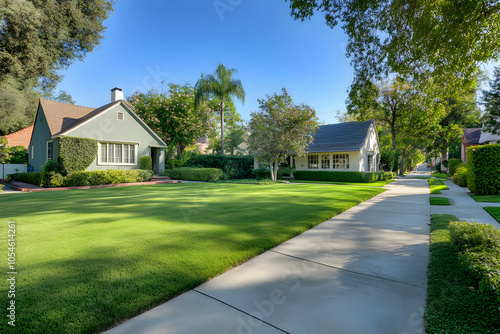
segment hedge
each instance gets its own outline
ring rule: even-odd
[[[493,145],[476,146],[472,146],[467,149],[467,186],[472,192],[478,195],[496,195],[500,194],[500,144],[491,144]]]
[[[150,180],[153,175],[153,171],[149,170],[123,170],[107,169],[109,170],[85,171],[79,171],[70,173],[66,176],[54,172],[50,172],[50,187],[64,187],[87,186],[111,184],[126,183],[145,182]]]
[[[452,181],[458,185],[462,187],[467,187],[467,168],[465,164],[462,163],[457,166],[456,171],[451,178]]]
[[[459,164],[463,162],[462,161],[461,159],[449,159],[449,173],[450,175],[454,175]]]
[[[198,155],[190,158],[184,163],[183,167],[212,168],[216,168],[220,169],[231,179],[244,179],[253,177],[254,160],[253,156],[237,156],[215,155]]]
[[[17,181],[34,185],[41,186],[42,182],[42,173],[40,172],[31,172],[29,173],[21,173],[9,174],[7,177],[7,181]]]
[[[196,168],[183,167],[170,170],[166,170],[164,173],[165,176],[168,176],[174,179],[196,181],[205,181],[218,180],[223,177],[223,170],[216,168]]]
[[[496,299],[496,303],[500,308],[500,231],[493,226],[478,223],[460,222],[452,222],[450,225],[450,237],[453,245],[459,254],[459,260],[463,267],[478,279],[480,290]]]
[[[141,170],[152,170],[152,158],[149,156],[142,156],[140,157],[139,166]]]
[[[309,171],[300,170],[294,172],[294,178],[297,180],[307,180],[322,181],[343,182],[369,183],[381,180],[386,180],[395,178],[395,173],[391,172],[386,172],[382,171],[378,172],[361,172],[339,171]]]
[[[80,171],[84,170],[96,159],[98,147],[97,140],[88,138],[66,137],[59,137],[59,160],[64,169],[69,172]]]

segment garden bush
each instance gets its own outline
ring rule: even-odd
[[[98,149],[98,144],[97,139],[71,137],[59,137],[59,159],[62,166],[69,172],[82,171],[89,167],[90,165],[95,159]]]
[[[33,172],[29,173],[20,173],[10,174],[6,176],[6,178],[8,182],[13,181],[17,181],[26,183],[38,186],[41,186],[42,182],[42,173],[40,172]]]
[[[196,181],[207,181],[218,180],[222,178],[224,173],[221,169],[217,168],[198,168],[183,167],[170,170],[166,170],[164,173],[165,176],[168,176],[174,179]]]
[[[476,146],[472,146],[467,149],[467,185],[470,190],[477,195],[496,195],[500,194],[500,144],[491,144],[493,145]]]
[[[395,173],[391,172],[386,172],[382,171],[378,172],[360,172],[338,171],[306,171],[300,170],[294,172],[294,178],[298,180],[326,181],[339,182],[348,182],[365,183],[369,183],[381,180],[386,180],[391,179],[395,177]]]
[[[456,171],[452,177],[451,178],[452,181],[458,185],[462,187],[467,187],[467,168],[465,164],[462,163],[457,166]]]
[[[55,174],[51,174],[52,172],[56,174],[66,175],[66,171],[62,165],[56,160],[48,160],[41,168],[41,184],[45,187],[50,186],[50,178]]]
[[[64,177],[60,174],[55,174],[51,175],[51,182],[53,181],[52,176],[57,183],[57,185],[50,184],[53,187],[68,186],[68,187],[101,185],[110,184],[127,183],[144,182],[149,181],[153,175],[153,171],[149,170],[121,170],[107,169],[109,170],[85,171],[79,171],[71,173]]]
[[[184,167],[218,168],[228,175],[229,179],[244,179],[253,177],[254,160],[253,156],[237,156],[215,155],[198,155],[192,157],[184,163]]]
[[[456,172],[456,168],[457,170],[458,165],[462,163],[462,160],[460,159],[449,159],[449,173],[450,175],[454,175]]]
[[[0,184],[0,192],[3,190],[4,186],[3,184]]]
[[[140,158],[139,165],[141,170],[152,170],[152,158],[149,156],[141,156]]]
[[[252,172],[253,178],[255,178],[257,180],[270,180],[271,178],[270,169],[265,167],[260,167],[262,168],[254,169]],[[281,180],[283,173],[281,169],[278,169],[277,178],[279,180]]]
[[[476,277],[479,281],[479,286],[482,291],[496,299],[496,303],[500,308],[500,231],[493,226],[479,223],[459,222],[452,222],[450,225],[450,236],[452,243],[459,255],[459,260],[463,267]]]

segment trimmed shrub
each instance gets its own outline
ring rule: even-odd
[[[192,157],[184,163],[183,167],[192,167],[215,168],[221,169],[225,173],[227,174],[230,179],[244,179],[253,177],[254,160],[253,156],[237,156],[215,155],[198,155]]]
[[[478,195],[495,195],[500,194],[500,144],[491,144],[493,145],[475,146],[469,147],[467,150],[467,186],[472,192]]]
[[[35,185],[37,186],[41,186],[42,184],[42,173],[40,172],[32,172],[30,173],[22,173],[10,174],[6,177],[8,182],[13,181],[17,181]]]
[[[152,158],[149,156],[141,156],[140,158],[139,165],[141,170],[152,170]]]
[[[459,260],[463,267],[467,270],[479,280],[479,286],[482,291],[496,299],[496,302],[500,308],[500,231],[493,226],[478,223],[458,222],[452,222],[450,225],[450,237],[453,245],[459,254]]]
[[[456,172],[456,168],[457,170],[458,165],[462,163],[462,160],[460,159],[449,159],[449,173],[450,175],[454,175]]]
[[[49,184],[51,188],[59,187],[63,186],[65,179],[63,175],[62,174],[51,171],[48,176],[50,181]]]
[[[441,163],[439,162],[437,163],[436,164],[434,170],[435,171],[440,173],[441,171]]]
[[[260,167],[262,168],[255,169],[252,171],[253,175],[253,179],[254,178],[257,180],[271,180],[271,178],[270,169],[269,169],[265,167]],[[278,167],[277,179],[279,180],[282,178],[283,174],[282,169],[281,171]]]
[[[82,171],[89,167],[96,157],[98,148],[97,140],[88,138],[66,137],[59,137],[59,160],[64,169],[69,172]]]
[[[71,187],[82,186],[89,186],[111,184],[126,183],[145,182],[150,180],[153,175],[153,171],[149,170],[119,170],[109,169],[104,171],[99,170],[95,171],[79,171],[68,174],[68,176],[63,178],[62,182],[59,186],[67,186]]]
[[[4,186],[3,184],[0,184],[0,192],[3,190]]]
[[[218,180],[223,177],[223,170],[216,168],[196,168],[183,167],[170,170],[165,170],[164,174],[174,179],[196,181],[205,181]]]
[[[51,177],[55,174],[57,174],[66,175],[66,172],[63,166],[56,160],[48,160],[41,168],[41,182],[44,187],[51,186],[50,183]]]
[[[457,166],[456,171],[452,177],[451,178],[452,181],[458,185],[462,187],[467,187],[467,168],[465,164],[462,163]]]
[[[391,179],[395,177],[395,173],[391,172],[360,172],[338,171],[309,171],[299,170],[294,172],[294,178],[298,180],[326,181],[339,182],[371,183],[380,180],[386,180]]]

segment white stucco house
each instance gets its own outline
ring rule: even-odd
[[[313,143],[309,145],[306,156],[302,157],[296,157],[293,162],[297,170],[349,171],[362,172],[379,172],[380,151],[380,147],[377,130],[373,120],[362,122],[352,122],[324,125],[318,128],[313,137]],[[253,167],[258,168],[257,162],[255,162]]]
[[[362,122],[352,122],[324,125],[319,128],[313,137],[314,141],[308,148],[308,154],[304,157],[299,157],[295,158],[295,162],[296,170],[317,170],[340,171],[375,172],[379,172],[380,150],[380,146],[376,127],[373,120]]]

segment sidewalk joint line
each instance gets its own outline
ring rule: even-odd
[[[274,328],[282,332],[288,334],[292,334],[282,329],[262,319],[256,317],[251,314],[231,305],[219,299],[202,292],[196,289],[193,289],[193,291],[219,302],[249,316]]]
[[[323,266],[335,269],[344,271],[363,276],[371,277],[374,278],[393,282],[407,285],[422,288],[424,288],[424,286],[416,284],[409,283],[378,276],[362,273],[330,265],[315,261],[298,257],[284,253],[273,250],[269,250],[269,251],[286,256],[304,261],[310,262],[313,263]]]

